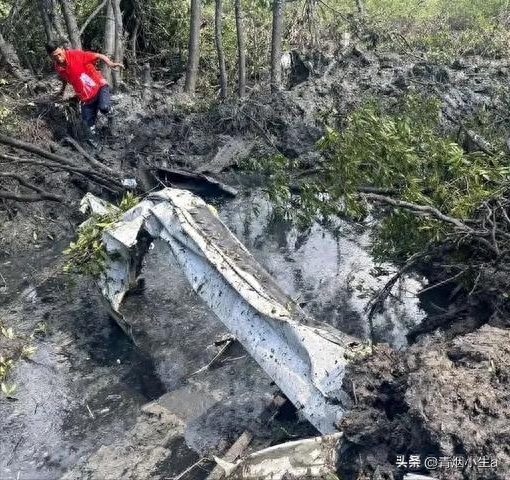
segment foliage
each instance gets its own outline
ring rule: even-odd
[[[300,195],[291,196],[289,187],[296,164],[295,160],[287,160],[280,155],[257,163],[256,169],[272,173],[268,193],[278,210],[303,222],[309,222],[317,217],[326,218],[332,215],[346,215],[359,219],[367,216],[367,204],[359,194],[363,187],[375,187],[390,192],[398,198],[411,203],[435,207],[445,214],[460,219],[467,219],[474,215],[481,203],[500,192],[510,170],[503,153],[491,156],[481,153],[465,153],[459,145],[440,133],[439,126],[439,105],[438,100],[411,95],[404,98],[394,112],[386,113],[373,101],[368,102],[353,111],[347,119],[345,130],[339,132],[329,127],[318,145],[324,156],[324,161],[317,176],[300,184]],[[430,241],[438,241],[448,233],[448,226],[435,220],[404,211],[393,211],[378,225],[376,251],[379,256],[404,257]]]
[[[478,54],[490,56],[506,56],[510,37],[510,15],[506,0],[437,0],[425,2],[421,0],[364,0],[366,15],[361,19],[357,19],[355,0],[329,0],[317,2],[306,0],[302,2],[286,2],[285,13],[284,49],[302,49],[312,46],[329,46],[349,31],[361,34],[371,31],[370,39],[376,38],[393,50],[417,50],[430,60],[447,61],[465,54]],[[157,0],[149,2],[131,0],[122,2],[126,44],[126,64],[130,67],[129,78],[136,78],[139,64],[149,61],[155,76],[175,76],[184,73],[188,44],[190,0]],[[35,2],[22,2],[13,7],[13,2],[0,2],[0,23],[3,35],[12,42],[24,66],[37,74],[51,68],[43,49],[45,37],[40,14]],[[248,81],[256,82],[267,78],[271,35],[271,2],[267,0],[244,0],[243,5]],[[199,88],[203,94],[215,94],[217,90],[217,62],[214,44],[214,1],[208,0],[203,3],[201,33],[201,50]],[[233,2],[224,2],[223,39],[230,89],[234,90],[237,73],[237,45]],[[99,14],[89,23],[82,36],[84,48],[98,50],[103,49],[104,14]],[[82,25],[99,3],[94,0],[80,0],[74,3],[78,25]]]
[[[79,228],[77,241],[70,243],[69,247],[63,251],[66,258],[63,268],[64,273],[71,273],[89,275],[95,278],[99,277],[104,271],[107,258],[107,254],[102,239],[102,234],[104,230],[110,227],[119,219],[122,214],[136,205],[140,200],[129,191],[121,201],[118,208],[112,208],[111,212],[102,215],[94,214],[85,222]]]
[[[15,384],[8,383],[8,376],[13,370],[17,362],[21,359],[28,359],[35,353],[36,349],[31,343],[40,326],[36,327],[28,338],[18,333],[15,333],[12,327],[7,327],[1,319],[0,321],[0,348],[3,352],[0,356],[0,390],[5,398],[12,398],[17,388]]]

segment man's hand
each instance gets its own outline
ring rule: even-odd
[[[123,64],[121,63],[119,63],[111,62],[108,66],[112,69],[114,70],[123,69],[125,68]]]
[[[101,54],[97,53],[99,54],[96,54],[96,59],[103,61],[108,67],[114,70],[120,69],[124,69],[124,64],[120,63],[113,62],[110,58],[105,55]]]

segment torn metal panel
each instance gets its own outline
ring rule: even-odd
[[[239,480],[279,480],[284,478],[288,475],[299,478],[320,477],[336,474],[337,453],[343,436],[342,432],[330,435],[289,442],[258,451],[235,463],[229,463],[215,457],[216,462],[223,468],[227,477]]]
[[[150,239],[159,239],[174,256],[194,289],[307,419],[323,433],[335,432],[334,423],[340,418],[349,404],[349,398],[342,388],[342,381],[346,364],[356,344],[351,338],[325,324],[319,323],[307,316],[279,287],[202,199],[185,190],[167,188],[149,196],[138,205],[123,215],[113,227],[104,231],[103,238],[110,259],[105,276],[98,281],[101,291],[121,324],[126,323],[121,312],[121,303],[126,293],[134,283]],[[88,201],[93,211],[94,202]]]

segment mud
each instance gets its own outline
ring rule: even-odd
[[[356,407],[340,424],[347,438],[339,466],[341,479],[359,478],[359,470],[374,478],[402,478],[403,471],[395,467],[397,454],[490,456],[498,460],[498,470],[476,468],[436,470],[435,478],[470,479],[508,479],[509,380],[505,370],[510,361],[506,325],[481,327],[477,317],[468,330],[450,330],[450,334],[425,335],[406,351],[407,335],[425,315],[413,295],[424,281],[418,276],[406,276],[384,314],[376,318],[372,333],[363,316],[368,296],[387,279],[393,267],[386,264],[387,274],[373,278],[369,230],[343,221],[328,228],[316,224],[305,234],[275,220],[256,187],[258,180],[238,174],[236,167],[245,159],[279,152],[301,160],[304,168],[320,160],[314,150],[324,116],[331,115],[340,123],[352,107],[367,98],[376,97],[391,107],[401,93],[412,90],[440,96],[447,118],[468,118],[480,110],[506,113],[498,128],[509,128],[503,93],[510,79],[508,63],[475,58],[449,65],[436,65],[403,56],[352,50],[331,59],[328,68],[272,98],[264,88],[256,89],[243,104],[200,105],[156,88],[148,104],[137,91],[114,96],[121,119],[118,138],[106,141],[100,157],[107,165],[139,180],[142,168],[178,166],[215,174],[240,188],[241,194],[234,200],[211,198],[224,220],[279,284],[313,316],[357,337],[390,344],[376,347],[374,355],[352,367],[346,383]],[[181,472],[203,455],[221,452],[247,427],[257,434],[253,449],[298,436],[312,436],[313,430],[293,411],[266,427],[256,421],[275,387],[238,345],[233,347],[219,366],[196,379],[189,376],[207,363],[215,353],[212,343],[225,332],[219,323],[191,294],[179,273],[160,279],[168,260],[149,255],[146,267],[146,292],[127,303],[139,323],[132,340],[107,318],[92,285],[79,279],[72,291],[58,273],[61,251],[82,219],[75,209],[84,189],[67,174],[47,175],[27,166],[27,175],[35,182],[62,193],[70,201],[64,206],[48,203],[32,205],[3,204],[0,210],[0,303],[3,320],[26,336],[41,322],[46,322],[48,334],[33,341],[38,350],[29,361],[19,362],[12,380],[18,385],[14,401],[0,400],[0,477],[5,478],[54,479],[68,471],[69,478],[123,478],[168,478]],[[57,142],[74,126],[62,124],[62,113],[36,103],[20,112],[19,135],[72,156],[78,155]],[[259,203],[260,213],[253,213],[254,204]],[[159,398],[157,405],[140,409]],[[454,127],[444,116],[445,127]],[[108,192],[97,192],[114,201]]]
[[[437,479],[507,479],[510,473],[510,435],[508,428],[510,413],[510,393],[507,366],[510,360],[509,331],[485,325],[475,332],[446,341],[439,336],[427,338],[400,354],[384,346],[377,347],[373,356],[351,367],[347,383],[357,404],[351,413],[341,421],[339,427],[343,430],[348,442],[344,447],[339,465],[342,478],[356,478],[360,470],[375,478],[402,478],[403,472],[429,473],[427,468],[397,468],[397,455],[421,455],[422,463],[427,456],[453,458],[457,456],[463,459],[464,466],[447,466],[430,469]]]

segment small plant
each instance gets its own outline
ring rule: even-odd
[[[0,387],[2,392],[5,396],[7,398],[13,398],[13,395],[17,388],[17,385],[13,384],[14,385],[9,385],[4,382],[1,382]]]
[[[12,328],[11,327],[7,328],[2,325],[0,328],[0,331],[5,338],[11,339],[11,340],[15,338],[15,336]]]
[[[102,239],[102,234],[104,230],[110,227],[119,219],[122,214],[136,205],[140,200],[129,191],[121,201],[118,208],[104,215],[98,215],[94,214],[79,228],[77,241],[70,243],[69,247],[63,251],[66,258],[63,268],[64,273],[71,273],[89,275],[95,278],[99,277],[104,271],[107,258],[107,254]]]
[[[12,369],[14,366],[14,360],[0,355],[0,381],[4,381],[6,379],[7,375]]]

